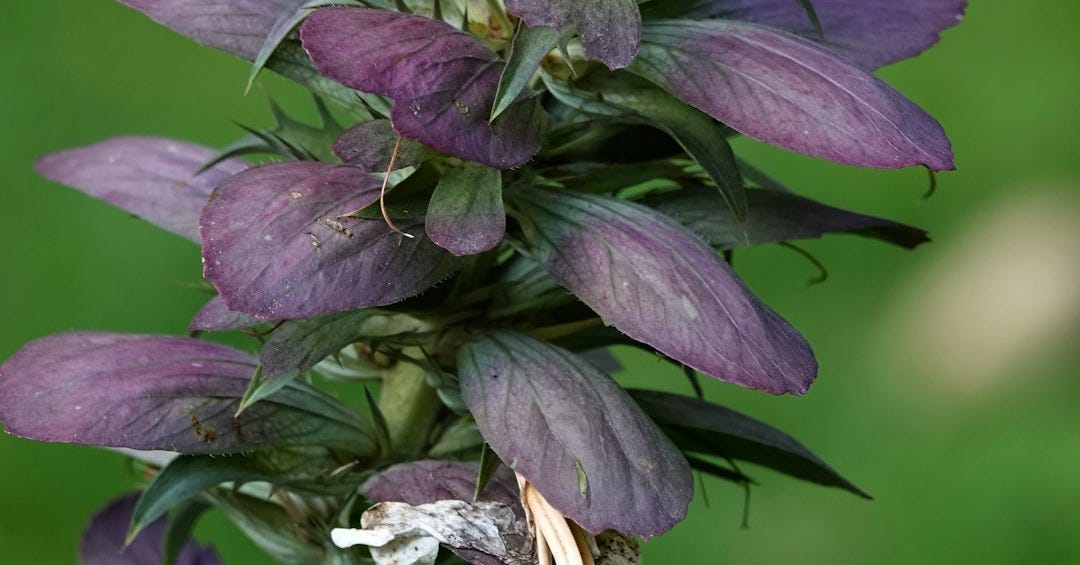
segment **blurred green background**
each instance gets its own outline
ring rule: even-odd
[[[959,171],[940,175],[938,194],[924,203],[926,172],[858,170],[791,155],[742,139],[736,150],[798,190],[832,204],[906,221],[929,229],[936,242],[910,253],[854,237],[836,236],[803,245],[829,266],[829,281],[807,289],[813,268],[793,253],[777,246],[736,254],[736,267],[763,298],[807,334],[821,361],[820,379],[804,398],[776,398],[710,382],[706,394],[790,432],[877,499],[871,502],[746,466],[762,486],[753,491],[750,529],[740,529],[744,493],[728,484],[705,480],[710,505],[697,498],[688,521],[646,547],[647,563],[1080,563],[1080,318],[1080,157],[1076,134],[1080,121],[1080,4],[1063,0],[1034,2],[973,1],[966,20],[924,56],[885,69],[879,74],[941,120],[954,141]],[[242,97],[247,64],[175,35],[111,0],[8,2],[0,19],[0,156],[0,250],[0,359],[34,338],[71,329],[180,333],[206,296],[188,286],[201,278],[196,246],[88,198],[35,177],[31,168],[36,155],[123,134],[165,135],[218,146],[241,135],[233,123],[269,124],[262,93]],[[74,563],[79,534],[92,511],[137,481],[123,457],[96,449],[31,443],[0,434],[0,563],[20,564]],[[201,525],[199,535],[214,542],[231,565],[268,562],[218,515]],[[628,353],[624,382],[688,391],[680,373],[651,358]],[[305,93],[281,80],[263,77],[264,89],[300,115],[312,115]]]

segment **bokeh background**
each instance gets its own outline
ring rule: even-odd
[[[866,171],[804,158],[742,140],[736,150],[796,189],[831,204],[906,221],[929,229],[936,242],[911,253],[852,236],[835,236],[803,245],[829,267],[829,281],[807,288],[814,268],[789,250],[774,246],[737,254],[736,266],[753,288],[808,336],[820,359],[822,373],[808,395],[778,399],[710,381],[706,395],[789,431],[877,499],[871,502],[746,466],[762,486],[752,492],[749,529],[740,528],[744,493],[733,485],[707,480],[708,506],[698,497],[686,522],[645,548],[648,563],[904,563],[1080,563],[1080,146],[1076,139],[1080,117],[1080,4],[1065,0],[1022,2],[974,0],[964,21],[924,56],[886,68],[879,74],[941,120],[954,141],[959,171],[940,175],[937,195],[922,202],[928,182],[924,170]],[[70,329],[180,333],[206,296],[191,287],[201,279],[196,246],[77,193],[33,176],[35,156],[121,134],[165,135],[220,146],[242,134],[234,124],[269,125],[264,92],[300,115],[312,115],[306,94],[282,80],[264,76],[254,94],[241,97],[248,66],[230,56],[198,46],[110,0],[6,2],[0,20],[0,354],[5,359],[30,339]],[[137,482],[122,456],[90,448],[36,444],[0,434],[0,562],[11,564],[73,563],[81,530],[93,510]],[[220,516],[209,516],[198,529],[201,538],[214,541],[231,565],[268,562]],[[621,352],[629,368],[620,378],[631,384],[689,391],[680,373],[652,358]]]

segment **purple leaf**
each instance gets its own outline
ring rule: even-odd
[[[871,498],[865,492],[843,477],[791,436],[773,427],[725,407],[692,397],[650,390],[631,390],[631,395],[647,414],[675,439],[680,448],[688,452],[696,452],[714,456],[727,457],[759,464],[794,477],[824,485],[842,488],[865,498]]]
[[[398,135],[393,129],[389,120],[371,120],[359,124],[341,133],[334,142],[333,151],[343,162],[359,166],[365,170],[375,172],[385,172],[389,166],[397,141]],[[396,170],[419,164],[423,155],[423,147],[410,140],[403,139],[394,162]]]
[[[585,54],[588,58],[601,60],[609,69],[623,68],[629,65],[638,51],[642,30],[641,17],[635,0],[505,0],[508,11],[519,17],[530,26],[545,26],[563,30],[573,27],[581,38]]]
[[[498,456],[534,485],[553,506],[593,534],[612,528],[629,535],[652,536],[668,530],[684,517],[693,492],[692,478],[686,459],[615,381],[571,352],[513,332],[499,331],[464,346],[457,355],[463,396],[483,435]]]
[[[937,42],[943,30],[954,25],[962,19],[968,0],[813,0],[812,4],[822,26],[824,38],[818,34],[805,10],[792,0],[699,0],[695,7],[683,16],[689,18],[716,17],[750,22],[774,27],[797,34],[824,44],[827,48],[863,68],[872,69],[917,55]]]
[[[617,329],[684,364],[724,381],[774,393],[804,393],[816,376],[817,365],[807,342],[799,333],[752,294],[713,249],[671,219],[646,207],[609,197],[568,192],[532,191],[520,194],[516,204],[521,207],[527,236],[552,276]]]
[[[198,241],[198,215],[213,189],[225,180],[249,167],[243,159],[227,159],[199,174],[198,170],[217,153],[213,149],[165,138],[137,137],[118,137],[87,146],[46,155],[37,161],[35,169],[39,174],[55,182],[66,184],[138,216],[181,236]]]
[[[200,43],[223,50],[249,60],[255,59],[277,23],[288,18],[298,10],[307,0],[118,0],[124,4],[142,12],[155,21]]]
[[[224,301],[219,296],[215,296],[198,311],[194,319],[187,329],[191,331],[210,331],[215,332],[234,331],[249,328],[268,321],[245,313],[229,310]]]
[[[251,356],[228,347],[187,338],[83,332],[74,332],[38,339],[26,345],[0,367],[0,419],[10,434],[40,441],[199,453],[227,453],[266,447],[334,444],[358,452],[368,452],[372,442],[360,417],[330,397],[305,384],[295,383],[237,417],[233,416],[256,366]]]
[[[139,495],[135,492],[114,500],[95,514],[83,536],[79,551],[81,565],[160,565],[163,561],[163,541],[167,524],[167,517],[161,517],[145,528],[125,548],[125,544],[132,513]],[[193,541],[188,541],[181,550],[174,565],[217,565],[222,562],[212,547],[201,548]]]
[[[414,506],[443,500],[473,500],[478,474],[479,465],[474,462],[461,462],[430,460],[419,460],[390,467],[369,479],[359,490],[372,502],[404,502]],[[479,499],[503,503],[512,507],[520,508],[518,489],[514,474],[503,465],[487,484]]]
[[[494,248],[502,239],[507,225],[502,196],[502,179],[500,171],[481,165],[467,163],[462,166],[449,169],[442,175],[428,205],[425,226],[428,235],[436,244],[457,256],[478,254]]]
[[[204,276],[214,284],[230,309],[269,319],[299,318],[397,302],[421,292],[450,275],[456,267],[452,257],[425,238],[420,220],[402,222],[401,229],[416,234],[414,239],[404,238],[380,220],[359,219],[346,216],[378,200],[380,182],[373,176],[358,169],[313,162],[290,162],[259,166],[234,177],[214,192],[200,219],[203,240]]]
[[[394,99],[391,116],[395,131],[444,152],[501,169],[516,167],[526,163],[539,148],[543,113],[536,98],[520,99],[491,124],[488,120],[504,65],[496,54],[473,37],[441,21],[385,10],[350,8],[322,8],[308,17],[301,29],[302,42],[321,74],[356,89],[380,94]]]
[[[692,231],[706,239],[710,245],[724,249],[730,249],[797,239],[818,238],[825,234],[846,232],[875,238],[909,249],[929,241],[925,231],[885,219],[860,214],[828,206],[789,192],[767,189],[751,189],[746,192],[748,209],[744,222],[740,223],[720,195],[712,188],[692,188],[660,194],[649,200],[648,205],[663,213],[677,219]]]
[[[658,84],[682,100],[747,135],[790,150],[846,164],[879,168],[894,168],[922,164],[933,170],[953,169],[952,148],[942,128],[932,117],[880,80],[808,40],[764,26],[723,20],[694,21],[671,20],[648,23],[645,28],[642,48],[631,70]]]

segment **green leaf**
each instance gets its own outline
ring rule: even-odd
[[[550,27],[540,26],[530,27],[521,22],[514,37],[506,65],[501,76],[489,120],[491,123],[515,101],[524,90],[547,54],[558,44],[560,36],[558,31]]]
[[[468,410],[461,396],[459,381],[456,376],[447,372],[440,367],[437,360],[432,357],[427,351],[422,350],[426,362],[425,371],[428,385],[435,389],[440,401],[449,409],[455,413],[461,415],[467,414]]]
[[[790,192],[767,189],[751,189],[746,192],[748,208],[747,216],[741,223],[731,214],[715,191],[698,186],[650,196],[646,201],[647,205],[678,220],[717,248],[729,249],[801,239],[818,238],[828,234],[847,233],[869,237],[909,249],[929,241],[926,231],[889,220],[835,208]]]
[[[256,129],[238,123],[248,134],[224,147],[199,170],[207,170],[227,158],[260,153],[277,154],[291,159],[306,160],[332,161],[336,159],[332,151],[333,143],[343,129],[330,112],[324,100],[317,95],[312,97],[321,122],[318,126],[312,126],[292,118],[272,99],[268,100],[271,112],[275,120],[273,128]]]
[[[195,499],[191,499],[179,504],[170,515],[162,542],[162,565],[173,565],[186,543],[193,538],[194,526],[205,511],[211,506],[207,502]]]
[[[500,171],[477,163],[467,162],[444,172],[430,199],[425,220],[425,228],[432,241],[456,256],[475,255],[494,248],[502,240],[506,227],[506,218],[502,196],[502,177]]]
[[[864,498],[871,498],[868,494],[843,477],[791,436],[777,429],[728,408],[692,397],[656,391],[635,389],[628,391],[642,409],[667,433],[681,450],[723,457],[755,463],[794,477],[826,486],[838,487]]]
[[[427,455],[432,458],[445,458],[452,454],[456,454],[477,449],[484,445],[484,440],[472,417],[460,419],[446,428],[435,443],[429,450]]]
[[[297,41],[285,40],[265,64],[267,68],[306,87],[313,92],[333,101],[359,121],[365,121],[389,115],[390,102],[381,96],[361,92],[324,77],[319,74],[307,54]]]
[[[822,26],[811,0],[797,0],[798,4],[803,8],[815,29],[815,30],[822,40],[825,40],[825,34]]]
[[[658,186],[678,186],[679,180],[692,178],[683,172],[681,168],[667,160],[605,166],[576,177],[562,180],[563,185],[573,190],[601,194],[612,194],[630,188],[652,182]]]
[[[303,433],[305,437],[305,445],[315,445],[338,449],[343,449],[358,456],[370,455],[375,448],[370,429],[359,414],[336,398],[307,383],[293,380],[284,386],[268,400],[284,410],[297,413],[297,417],[291,423],[292,433],[297,434]]]
[[[244,93],[248,93],[258,75],[273,54],[287,37],[315,8],[341,2],[331,2],[327,0],[309,0],[290,13],[285,13],[272,27],[254,61],[252,66]]]
[[[281,325],[264,344],[260,357],[265,378],[246,394],[241,404],[240,411],[275,393],[302,373],[310,369],[327,357],[337,352],[347,345],[365,337],[378,338],[429,330],[425,323],[408,315],[392,313],[376,309],[363,309],[289,321]]]
[[[323,161],[333,161],[335,157],[332,151],[333,142],[344,129],[336,120],[330,112],[322,98],[313,95],[313,100],[321,122],[314,127],[291,117],[273,100],[269,100],[270,108],[276,122],[275,126],[270,130],[280,138]]]
[[[676,140],[685,151],[698,162],[717,186],[725,202],[739,220],[745,218],[747,206],[744,183],[735,156],[722,128],[709,116],[683,103],[663,90],[639,78],[623,73],[597,73],[583,80],[568,84],[543,74],[548,89],[560,102],[586,113],[653,126],[667,133]]]
[[[235,415],[238,416],[249,406],[260,399],[280,389],[288,381],[282,381],[280,385],[267,392],[263,396],[258,396],[259,390],[268,387],[264,387],[262,381],[263,367],[260,363],[256,368],[242,397],[241,398]]]
[[[371,394],[369,389],[365,385],[364,390],[365,398],[370,410],[375,433],[379,447],[380,456],[384,458],[392,453],[392,446],[389,428],[387,421],[377,402]]]
[[[478,470],[476,484],[473,496],[473,503],[479,499],[481,493],[498,470],[502,462],[496,454],[491,449],[489,445],[485,443],[482,448]]]
[[[647,125],[616,123],[607,118],[558,123],[546,133],[544,144],[536,160],[539,165],[558,164],[574,165],[584,161],[600,163],[634,163],[644,161],[652,161],[683,155],[683,149],[667,134]],[[634,139],[636,143],[630,144],[621,143],[627,139]]]
[[[761,188],[785,192],[793,192],[790,188],[758,168],[754,166],[742,159],[737,159],[738,165],[746,180]]]
[[[360,481],[352,481],[348,475],[330,477],[331,472],[341,464],[326,448],[296,448],[257,451],[249,454],[228,456],[186,455],[179,456],[162,469],[141,495],[134,510],[129,538],[133,538],[143,528],[176,506],[189,500],[196,495],[223,483],[230,482],[236,487],[247,482],[262,481],[297,492],[323,496],[347,495],[357,487]]]
[[[691,455],[687,455],[687,459],[691,467],[695,470],[707,473],[724,480],[743,485],[756,484],[754,480],[735,469],[722,466],[702,458]]]
[[[232,492],[218,491],[203,496],[221,511],[262,550],[280,562],[298,565],[327,563],[328,549],[311,540],[329,540],[328,532],[319,531],[311,532],[306,531],[310,526],[296,523],[281,506],[264,500]]]

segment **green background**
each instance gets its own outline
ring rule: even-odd
[[[924,56],[885,69],[879,74],[938,118],[954,140],[959,172],[940,175],[938,195],[923,203],[925,171],[863,171],[788,154],[744,140],[736,149],[803,193],[836,205],[907,221],[929,229],[936,243],[910,253],[859,238],[836,236],[803,245],[829,266],[831,277],[824,285],[805,287],[814,269],[789,250],[773,246],[736,255],[736,267],[761,296],[807,335],[821,361],[820,379],[806,396],[777,398],[710,382],[706,394],[790,432],[876,498],[870,502],[747,466],[762,485],[753,491],[750,529],[740,529],[744,493],[732,485],[706,480],[709,506],[698,497],[687,521],[646,547],[648,563],[1080,563],[1080,412],[1078,287],[1080,158],[1075,137],[1080,121],[1080,5],[1070,1],[1014,2],[974,1],[965,20]],[[241,97],[247,65],[186,40],[112,1],[7,2],[0,17],[0,332],[0,359],[34,338],[71,329],[180,333],[206,296],[188,286],[201,278],[196,246],[84,196],[36,177],[31,170],[36,155],[123,134],[163,135],[221,146],[241,134],[231,121],[263,126],[269,121],[262,93]],[[93,510],[138,481],[122,457],[98,449],[30,443],[0,434],[0,562],[12,564],[72,563],[81,530]],[[230,564],[267,562],[221,518],[213,515],[200,528],[200,537],[213,540]],[[628,354],[625,382],[688,391],[680,374],[654,359]],[[312,113],[302,92],[278,79],[263,78],[266,91],[303,116]]]

